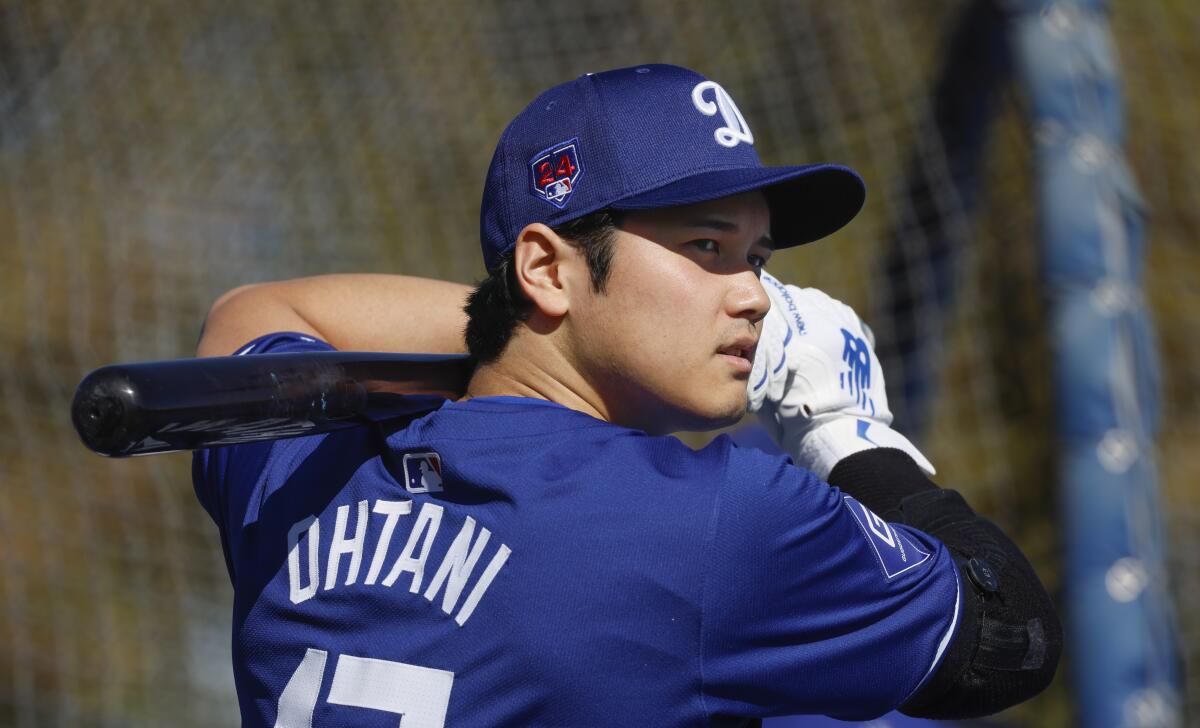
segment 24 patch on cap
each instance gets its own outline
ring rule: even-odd
[[[578,138],[573,138],[541,152],[530,161],[529,166],[531,172],[534,194],[560,209],[564,208],[574,191],[582,171],[582,166],[578,149],[579,143]]]

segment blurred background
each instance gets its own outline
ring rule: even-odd
[[[854,224],[823,242],[775,256],[771,270],[784,280],[820,287],[858,309],[877,332],[898,426],[915,437],[939,468],[939,477],[1014,536],[1054,592],[1069,632],[1065,661],[1049,692],[999,717],[1012,726],[1200,726],[1200,266],[1200,6],[1192,0],[908,0],[820,1],[610,0],[604,3],[160,0],[0,0],[0,619],[0,726],[217,726],[237,724],[229,657],[231,592],[215,528],[193,497],[187,454],[109,461],[83,450],[68,421],[73,387],[88,370],[111,362],[191,356],[206,309],[219,294],[242,283],[330,272],[396,272],[471,282],[483,277],[476,226],[483,176],[500,130],[538,91],[585,72],[646,62],[671,62],[695,68],[721,83],[737,100],[766,163],[839,162],[857,167],[869,184],[868,204]]]

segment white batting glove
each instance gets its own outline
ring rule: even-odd
[[[764,272],[761,280],[773,304],[764,322],[748,385],[749,410],[756,413],[778,443],[800,465],[826,479],[838,461],[854,453],[876,447],[903,449],[929,476],[935,473],[934,467],[906,437],[890,428],[893,414],[889,411],[881,367],[873,349],[873,335],[852,309],[819,290],[786,285]]]

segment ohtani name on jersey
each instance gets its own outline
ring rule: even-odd
[[[490,531],[468,516],[446,550],[428,582],[425,578],[445,509],[432,501],[423,503],[416,515],[406,541],[397,554],[391,547],[397,526],[402,517],[412,516],[413,500],[359,500],[353,523],[353,536],[348,536],[351,505],[338,506],[332,537],[322,543],[321,520],[312,515],[294,524],[288,532],[288,570],[290,599],[296,605],[315,597],[320,589],[327,591],[340,586],[357,584],[364,556],[370,557],[363,584],[392,587],[403,574],[409,575],[408,588],[412,594],[421,593],[431,604],[441,593],[440,608],[461,626],[468,620],[512,552],[506,544],[499,543],[487,564],[476,577],[476,572],[491,537]],[[374,536],[372,550],[367,548],[368,529]],[[460,599],[473,579],[473,584],[460,606]]]

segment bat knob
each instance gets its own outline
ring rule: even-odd
[[[135,395],[127,380],[111,368],[95,371],[83,380],[76,392],[71,408],[72,422],[83,443],[90,449],[104,455],[120,454],[121,445],[129,436],[131,405]]]
[[[119,425],[124,413],[124,408],[120,402],[111,398],[93,398],[83,403],[80,408],[78,421],[80,426],[92,432],[107,430]]]

